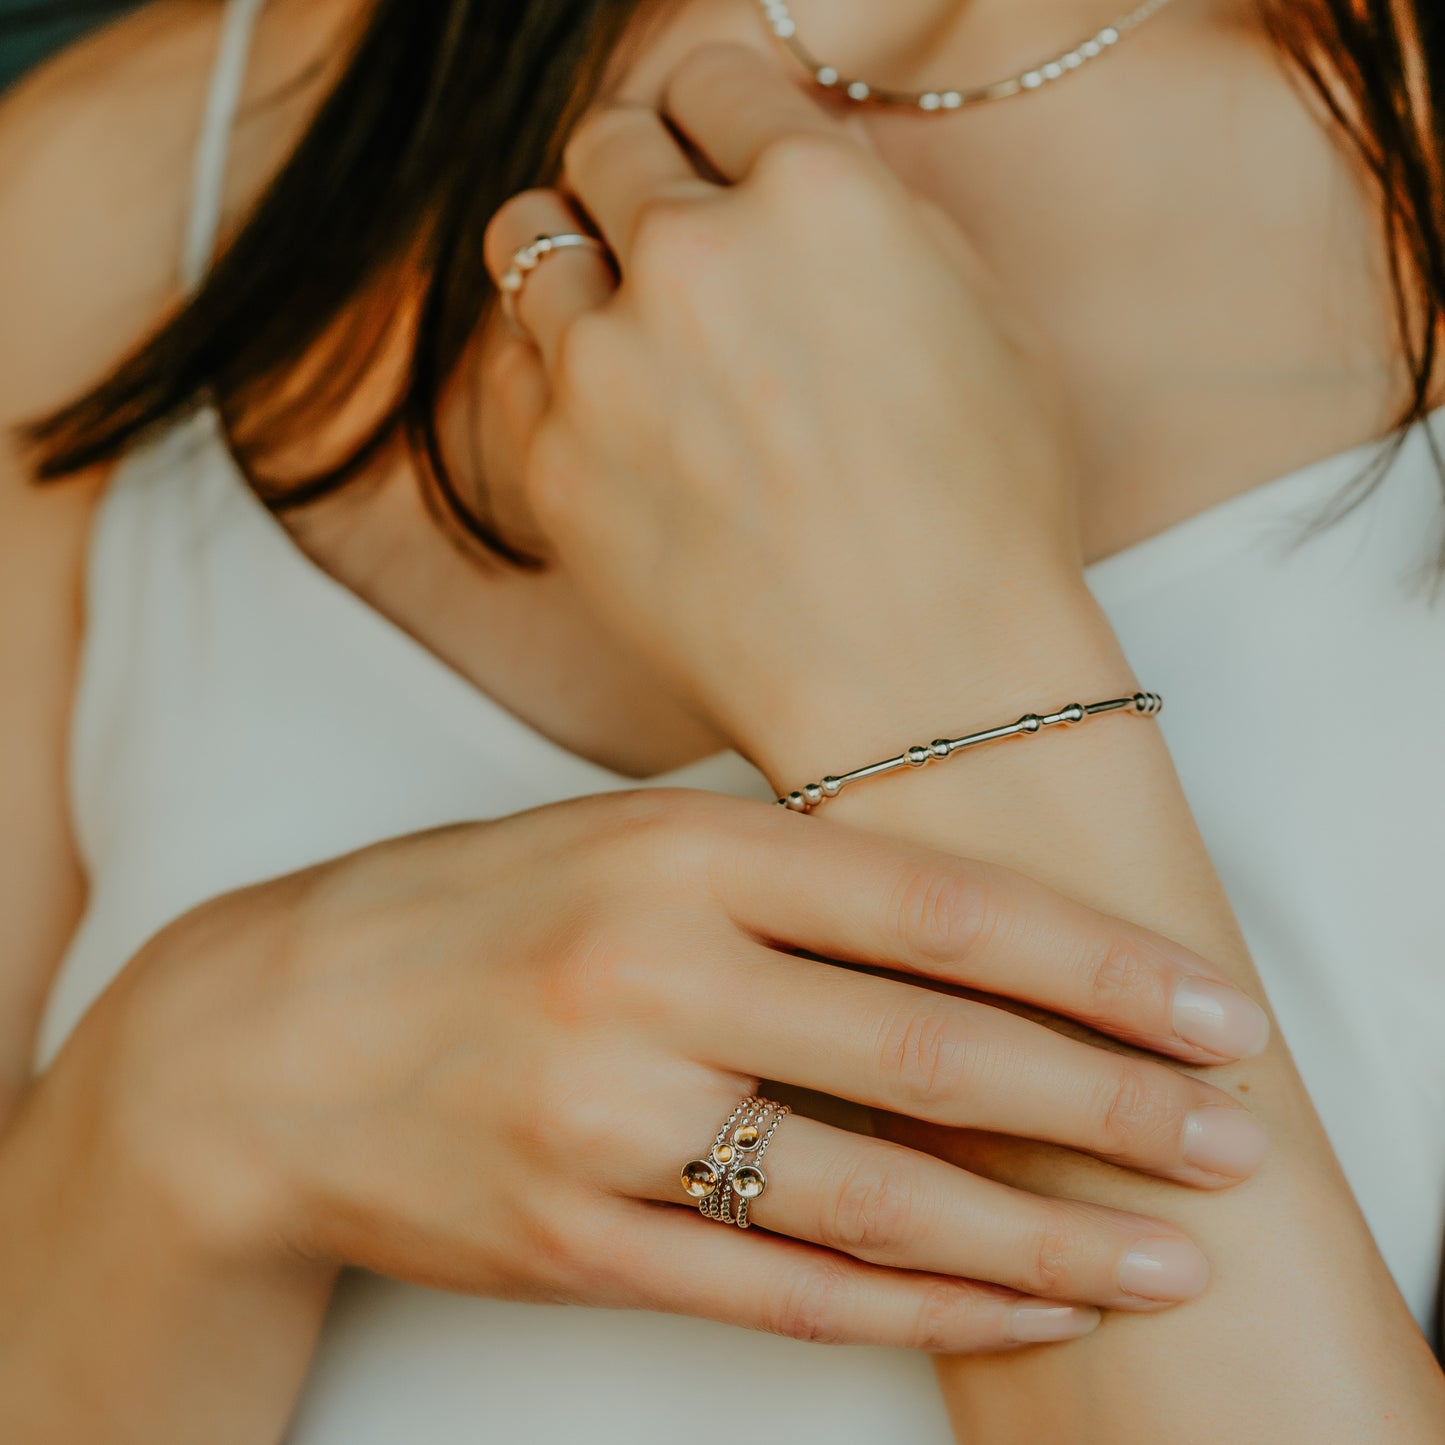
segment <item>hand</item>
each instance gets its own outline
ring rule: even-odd
[[[680,1165],[704,1152],[733,1105],[767,1078],[942,1124],[1046,1139],[1199,1188],[1225,1187],[1252,1170],[1258,1155],[1236,1145],[1254,1126],[1230,1096],[1162,1064],[1092,1047],[986,1003],[937,991],[938,986],[1001,992],[1194,1065],[1221,1062],[1261,1043],[1263,1014],[1199,958],[1002,871],[808,822],[759,804],[680,793],[644,793],[576,802],[509,819],[397,841],[203,906],[152,942],[76,1034],[73,1051],[102,1031],[113,1067],[89,1092],[126,1157],[140,1161],[196,1235],[225,1255],[355,1265],[400,1279],[483,1295],[675,1311],[788,1334],[953,1351],[991,1350],[1091,1329],[1093,1312],[1058,1310],[1062,1300],[1144,1311],[1203,1289],[1204,1263],[1174,1227],[1153,1219],[1015,1191],[910,1150],[793,1115],[776,1134],[749,1236],[700,1218],[679,1189]],[[818,961],[799,952],[905,972],[913,982]],[[1151,1283],[1147,1257],[1176,1262]]]
[[[640,105],[601,109],[582,125],[567,150],[565,185],[615,255],[620,287],[600,260],[577,250],[552,256],[529,278],[519,311],[538,348],[531,361],[504,359],[505,389],[536,428],[527,470],[530,506],[570,572],[610,622],[644,649],[743,750],[757,757],[756,716],[760,700],[775,714],[826,676],[831,706],[848,707],[889,677],[913,677],[977,664],[983,600],[991,615],[1008,616],[1045,597],[1083,594],[1067,449],[1047,405],[1050,384],[1033,337],[1006,313],[957,227],[902,185],[851,130],[829,118],[767,59],[745,48],[712,47],[684,62],[666,91],[663,117]],[[516,249],[541,233],[576,230],[585,223],[559,193],[528,193],[496,217],[487,250],[499,278]],[[720,181],[705,179],[665,122],[682,134]]]

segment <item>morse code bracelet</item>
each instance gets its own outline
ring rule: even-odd
[[[979,745],[1015,737],[1033,735],[1053,726],[1078,724],[1098,715],[1124,712],[1147,717],[1156,717],[1164,705],[1162,696],[1148,692],[1139,692],[1130,696],[1085,705],[1074,703],[1048,715],[1028,714],[1011,724],[956,739],[940,739],[927,746],[915,745],[899,755],[845,774],[826,777],[778,799],[778,805],[800,813],[809,813],[852,783],[906,769],[917,769]]]

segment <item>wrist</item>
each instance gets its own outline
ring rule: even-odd
[[[205,1018],[197,1018],[184,989],[180,1001],[166,988],[168,932],[150,944],[82,1022],[47,1076],[45,1087],[61,1133],[69,1134],[97,1197],[124,1198],[137,1218],[147,1217],[167,1235],[177,1259],[198,1276],[246,1273],[329,1289],[337,1270],[305,1257],[294,1244],[299,1232],[281,1171],[247,1126],[240,1085],[226,1074],[231,1050],[206,1046]]]
[[[0,1159],[0,1435],[39,1442],[111,1439],[206,1441],[219,1445],[281,1438],[330,1299],[335,1275],[275,1255],[243,1257],[215,1246],[187,1209],[128,1148],[93,1089],[102,1082],[84,1046],[69,1051],[33,1089],[7,1132]]]
[[[1081,579],[1058,574],[952,612],[959,624],[914,629],[884,655],[860,656],[848,668],[801,676],[796,687],[780,688],[742,747],[782,793],[899,754],[906,748],[1006,724],[1027,713],[1046,713],[1074,702],[1087,703],[1136,691],[1138,684],[1109,625]],[[899,783],[897,778],[858,783],[848,799]],[[843,812],[843,799],[826,806]],[[946,766],[967,766],[961,758]]]
[[[108,1251],[124,1252],[137,1270],[142,1261],[177,1287],[211,1289],[238,1286],[250,1295],[267,1291],[291,1297],[325,1299],[337,1271],[300,1258],[255,1232],[220,1229],[211,1191],[181,1181],[186,1171],[156,1165],[159,1143],[138,1147],[130,1124],[117,1128],[116,1112],[94,1098],[70,1060],[62,1060],[34,1089],[5,1138],[3,1214],[31,1225],[21,1233],[33,1242],[48,1237],[63,1241],[68,1255],[87,1240]],[[183,1139],[170,1139],[163,1147],[179,1156],[187,1147]]]

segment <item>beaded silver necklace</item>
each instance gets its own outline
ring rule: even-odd
[[[1034,91],[1061,79],[1107,53],[1125,37],[1161,11],[1172,0],[1147,0],[1067,51],[1019,74],[983,87],[905,92],[876,86],[864,80],[845,76],[839,69],[818,59],[801,39],[787,0],[758,0],[771,31],[812,76],[816,84],[855,103],[916,110],[929,113],[950,112]]]

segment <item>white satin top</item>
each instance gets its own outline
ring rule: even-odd
[[[1445,616],[1425,590],[1445,507],[1423,432],[1415,433],[1385,487],[1337,526],[1301,545],[1302,526],[1367,463],[1369,450],[1329,459],[1226,503],[1092,568],[1089,578],[1141,676],[1170,699],[1162,723],[1190,799],[1301,1068],[1386,1259],[1423,1328],[1434,1330],[1445,1204]],[[95,520],[88,570],[88,620],[73,733],[73,820],[91,883],[88,908],[47,1005],[39,1061],[48,1062],[88,1006],[150,935],[203,899],[391,836],[633,784],[544,740],[311,564],[253,497],[206,413],[120,466]],[[290,1438],[292,1445],[458,1445],[497,1441],[662,1445],[717,1429],[725,1439],[745,1392],[749,1415],[770,1438],[847,1445],[951,1445],[928,1361],[899,1352],[800,1345],[690,1320],[462,1299],[356,1274],[338,1292]],[[201,148],[185,278],[194,284],[214,246],[225,151],[257,0],[230,0]],[[761,778],[728,755],[658,781],[766,796]]]

